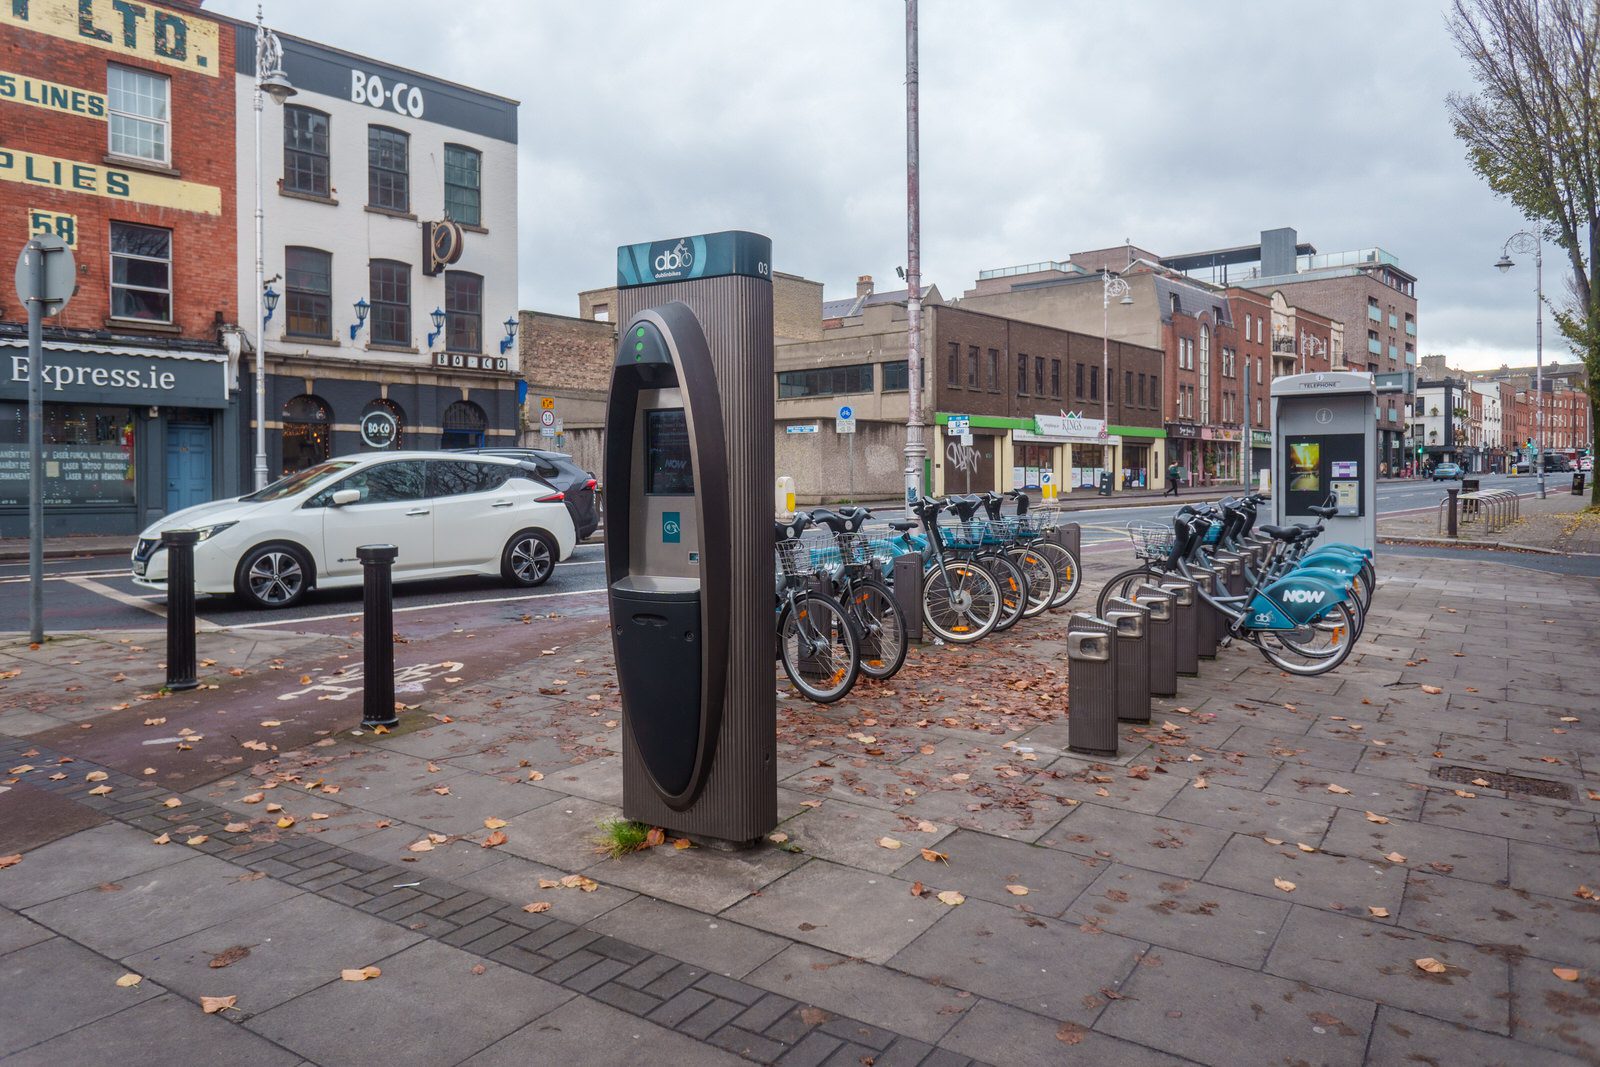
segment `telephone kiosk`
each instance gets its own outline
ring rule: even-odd
[[[1279,526],[1319,520],[1310,508],[1336,505],[1339,513],[1326,521],[1327,539],[1371,549],[1376,545],[1377,429],[1377,392],[1374,376],[1363,372],[1334,371],[1291,375],[1274,379],[1271,385],[1273,522]]]
[[[623,712],[623,813],[628,818],[706,839],[743,843],[758,839],[776,825],[775,707],[771,525],[767,513],[773,481],[771,288],[769,278],[736,268],[770,261],[770,241],[757,235],[736,232],[619,248],[619,309],[623,317],[609,395],[604,458],[608,529],[605,558],[611,626]],[[766,253],[754,259],[751,243]]]

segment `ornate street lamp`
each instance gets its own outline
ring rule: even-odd
[[[1543,308],[1542,285],[1542,234],[1528,231],[1518,231],[1505,241],[1501,257],[1494,265],[1504,275],[1515,265],[1509,255],[1510,251],[1534,255],[1536,267],[1536,350],[1534,466],[1537,474],[1539,498],[1544,499],[1547,494],[1543,457],[1544,445],[1544,415],[1542,381],[1542,330]]]
[[[254,483],[257,490],[266,487],[268,477],[266,447],[266,371],[265,330],[271,309],[267,307],[267,289],[264,283],[264,214],[262,196],[261,122],[265,95],[280,105],[297,91],[282,70],[282,47],[276,35],[264,26],[262,10],[259,4],[256,23],[256,83],[253,98],[255,149],[255,265],[257,302],[256,307],[255,432]]]

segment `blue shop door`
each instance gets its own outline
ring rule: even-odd
[[[169,424],[167,430],[167,487],[166,510],[169,514],[188,507],[209,502],[212,494],[211,429],[209,425]]]

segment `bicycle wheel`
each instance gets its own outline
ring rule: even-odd
[[[853,686],[859,671],[859,646],[855,627],[838,603],[812,594],[800,600],[786,602],[778,621],[779,647],[785,673],[804,696],[817,703],[831,703],[845,696]]]
[[[1067,548],[1049,540],[1038,539],[1029,546],[1031,551],[1041,555],[1053,565],[1056,577],[1056,590],[1049,607],[1054,610],[1065,606],[1078,593],[1081,583],[1081,572],[1077,557]]]
[[[939,638],[952,643],[969,643],[984,637],[994,629],[1000,613],[1000,590],[992,574],[968,561],[951,561],[941,570],[936,566],[925,573],[922,597],[923,618],[926,624]]]
[[[1148,583],[1158,583],[1167,576],[1146,566],[1136,568],[1121,572],[1111,578],[1101,590],[1096,600],[1096,615],[1104,616],[1108,599],[1115,597],[1127,598],[1138,586]]]
[[[1257,646],[1268,660],[1286,672],[1300,676],[1316,676],[1335,669],[1348,657],[1354,646],[1354,618],[1348,605],[1340,601],[1318,623],[1300,627],[1290,633],[1260,632],[1252,635]]]
[[[854,587],[852,599],[852,614],[861,633],[860,650],[860,672],[871,679],[882,680],[892,677],[903,665],[908,649],[907,629],[904,616],[890,589],[884,584],[875,580],[868,580]]]
[[[1007,556],[1022,570],[1027,581],[1028,596],[1022,617],[1029,618],[1036,617],[1050,607],[1056,595],[1058,583],[1054,567],[1046,557],[1025,544],[1006,549]]]
[[[1028,591],[1026,577],[1020,568],[1001,552],[978,557],[975,562],[990,572],[996,580],[1001,595],[1001,612],[995,626],[995,632],[1002,632],[1009,629],[1019,621],[1028,603]]]

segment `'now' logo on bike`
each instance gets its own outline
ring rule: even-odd
[[[1320,604],[1327,594],[1322,590],[1298,589],[1286,590],[1282,595],[1282,600],[1287,603],[1306,604]]]

